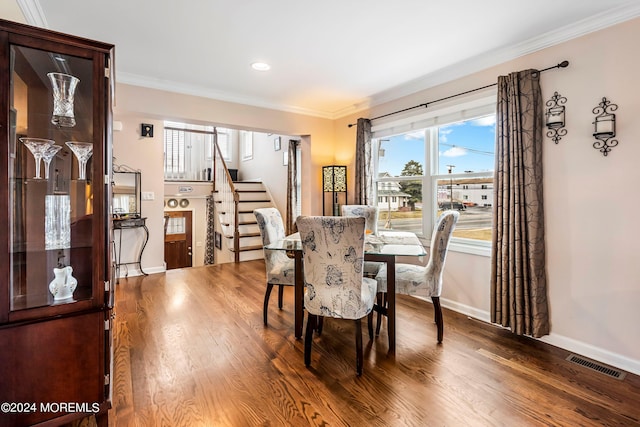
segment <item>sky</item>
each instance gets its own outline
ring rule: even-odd
[[[449,169],[448,165],[453,165],[452,173],[463,173],[468,171],[479,172],[494,170],[495,120],[494,115],[448,125],[439,128],[439,173],[447,173]],[[381,147],[384,151],[384,156],[380,157],[379,172],[387,172],[394,176],[399,176],[406,163],[411,160],[415,160],[424,166],[425,149],[423,131],[414,131],[410,133],[382,138]]]

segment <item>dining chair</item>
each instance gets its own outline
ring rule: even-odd
[[[362,217],[366,219],[365,227],[365,231],[368,230],[372,235],[377,235],[378,219],[379,210],[376,206],[362,205],[342,205],[341,210],[342,216],[349,216]],[[364,261],[364,275],[368,277],[375,278],[380,268],[385,263],[369,261]]]
[[[264,254],[267,280],[267,284],[263,307],[263,319],[264,325],[267,325],[268,313],[268,306],[271,292],[274,286],[278,284],[278,308],[282,310],[284,286],[294,286],[295,273],[294,260],[288,257],[285,251],[264,249]],[[285,236],[285,230],[281,214],[277,208],[260,208],[253,211],[257,221],[262,239],[263,246],[282,240]]]
[[[358,377],[363,373],[363,357],[361,319],[368,316],[368,328],[370,339],[373,339],[372,312],[377,285],[375,280],[363,276],[364,241],[365,219],[361,217],[343,217],[301,216],[296,221],[302,243],[303,252],[305,292],[304,297],[304,305],[308,313],[304,346],[304,358],[306,366],[310,366],[313,332],[318,327],[318,316],[355,320],[356,354],[356,370]]]
[[[440,344],[443,338],[443,317],[439,298],[442,291],[442,277],[450,239],[460,214],[456,211],[447,210],[441,214],[434,228],[431,241],[429,260],[426,266],[396,263],[395,284],[396,293],[401,294],[430,297],[434,307],[434,319],[437,326],[437,339]],[[380,268],[376,277],[378,292],[387,293],[387,268],[386,264]],[[379,322],[376,328],[379,332]]]

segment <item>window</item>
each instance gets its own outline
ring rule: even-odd
[[[164,176],[167,181],[210,181],[212,177],[214,141],[214,127],[166,121],[164,125]],[[228,129],[217,128],[218,136],[218,144],[225,160],[230,160],[231,154],[230,133]]]
[[[460,211],[460,218],[454,234],[454,242],[487,247],[491,241],[493,184],[495,135],[495,97],[476,108],[461,109],[455,114],[437,117],[431,113],[431,117],[379,126],[373,128],[373,137],[376,154],[376,185],[381,227],[412,231],[429,239],[437,216],[445,209],[454,209]]]
[[[242,149],[242,160],[251,160],[253,157],[253,133],[249,131],[240,131],[240,142]]]

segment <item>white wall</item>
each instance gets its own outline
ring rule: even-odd
[[[150,231],[150,239],[142,258],[142,267],[146,273],[156,273],[164,271],[163,214],[164,185],[163,164],[163,120],[219,125],[223,127],[239,128],[284,135],[303,135],[302,154],[302,182],[303,192],[302,209],[305,214],[321,214],[321,198],[310,196],[319,193],[321,184],[321,166],[334,163],[334,128],[331,120],[237,104],[127,85],[117,84],[114,120],[122,123],[123,129],[114,133],[114,155],[117,162],[142,171],[142,192],[154,192],[155,200],[142,202],[142,213],[147,219],[147,224]],[[288,139],[283,138],[281,151],[274,152],[272,142],[254,145],[254,163],[265,171],[261,175],[270,179],[269,186],[275,197],[279,208],[283,210],[286,191],[286,167],[282,166],[282,153],[287,147]],[[144,138],[140,136],[140,123],[154,124],[154,138]],[[194,215],[194,232],[200,237],[205,217],[196,211]],[[229,166],[238,167],[241,179],[243,166],[239,156],[239,150],[234,146],[233,159]],[[127,241],[123,235],[123,251],[129,248],[131,253],[137,243],[135,235],[128,236],[133,240]],[[194,259],[199,260],[200,247],[196,245]],[[202,239],[194,236],[196,244]]]
[[[240,172],[241,180],[258,180],[263,182],[271,193],[272,200],[281,213],[284,219],[286,213],[287,167],[283,162],[283,157],[284,153],[288,153],[288,144],[290,139],[300,139],[300,137],[295,137],[284,135],[260,133],[254,133],[253,141],[254,145],[253,158],[250,160],[240,160]],[[279,136],[281,140],[281,149],[275,152],[274,145],[274,139]]]
[[[366,112],[336,121],[337,146],[351,151],[355,140],[355,128],[346,127],[358,117],[373,117],[496,82],[497,76],[528,68],[546,68],[567,59],[571,63],[567,69],[547,71],[540,77],[545,102],[557,91],[568,99],[566,118],[568,134],[556,145],[548,137],[544,142],[544,173],[547,267],[551,322],[551,333],[545,341],[635,373],[640,374],[640,309],[640,261],[635,251],[639,236],[637,218],[640,207],[640,198],[636,197],[640,174],[638,163],[640,156],[640,102],[638,78],[640,66],[637,44],[640,39],[640,18],[531,54],[481,72],[388,103]],[[443,294],[446,305],[485,320],[489,319],[490,258],[454,252],[448,256]],[[616,112],[618,145],[606,158],[593,148],[593,109],[601,100],[605,96],[620,107]]]

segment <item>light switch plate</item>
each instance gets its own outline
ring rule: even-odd
[[[142,200],[154,200],[155,198],[154,192],[142,192],[141,194]]]

